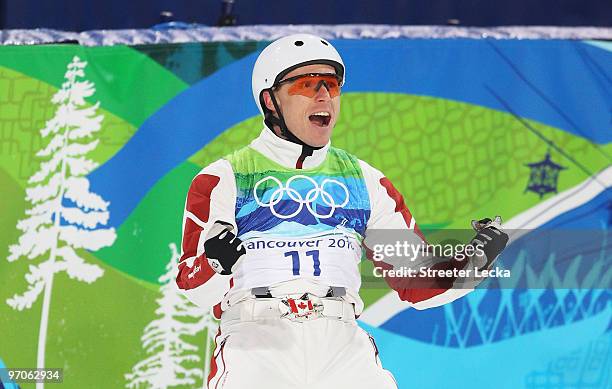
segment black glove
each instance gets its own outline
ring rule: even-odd
[[[215,272],[224,275],[232,274],[242,256],[246,253],[246,249],[242,246],[242,241],[232,232],[233,226],[229,223],[218,221],[210,228],[204,246],[205,253],[209,264]]]
[[[506,233],[501,230],[501,217],[497,215],[494,221],[488,218],[477,221],[472,221],[472,227],[477,231],[477,235],[472,239],[471,244],[477,248],[481,248],[485,255],[487,261],[481,266],[477,266],[481,270],[486,270],[490,268],[497,256],[501,253],[508,243],[509,237]]]

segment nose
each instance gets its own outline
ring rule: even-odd
[[[329,88],[326,82],[324,81],[320,81],[318,85],[317,84],[315,99],[318,101],[326,101],[331,100],[331,97],[329,92]]]

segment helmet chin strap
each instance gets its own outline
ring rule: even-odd
[[[273,127],[278,126],[281,130],[281,135],[291,142],[303,146],[302,154],[312,155],[312,151],[320,149],[325,146],[315,147],[307,144],[300,139],[294,134],[289,130],[287,126],[283,116],[272,90],[268,89],[271,99],[278,117],[274,116],[271,112],[268,111],[265,116],[265,122],[269,129],[274,133]]]

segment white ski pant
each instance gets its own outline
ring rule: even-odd
[[[370,336],[358,326],[353,318],[344,320],[322,317],[310,321],[296,322],[281,317],[253,318],[246,320],[234,311],[243,308],[241,302],[223,314],[219,333],[216,342],[208,385],[208,389],[363,389],[397,389],[392,373],[382,368],[375,344]],[[232,315],[232,321],[223,319]]]

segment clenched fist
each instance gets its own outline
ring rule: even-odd
[[[497,256],[501,253],[508,243],[509,237],[506,233],[501,230],[501,217],[497,215],[494,221],[488,218],[477,221],[473,220],[471,225],[478,234],[472,239],[471,243],[474,247],[482,249],[485,255],[476,265],[479,269],[484,270],[489,269],[492,265]]]
[[[218,221],[217,220],[208,232],[204,245],[205,253],[209,264],[218,274],[226,275],[231,274],[236,268],[240,260],[246,252],[241,240],[232,232],[233,226],[229,223]]]

